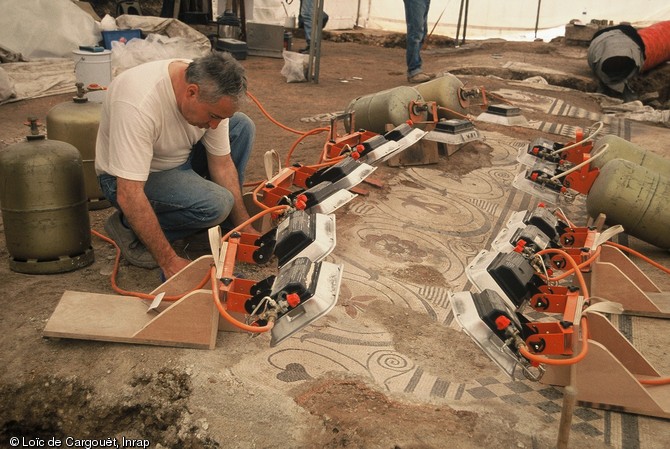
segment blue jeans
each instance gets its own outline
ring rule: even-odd
[[[404,0],[404,5],[407,31],[406,38],[406,55],[407,75],[410,77],[422,72],[422,60],[420,54],[421,48],[428,33],[427,18],[430,5],[430,0]]]
[[[301,3],[299,12],[302,17],[306,42],[308,47],[310,46],[311,35],[312,31],[312,25],[314,10],[314,4],[313,0],[302,0]],[[322,11],[322,28],[328,20],[329,16],[325,11]]]
[[[180,166],[169,170],[150,173],[144,188],[145,193],[168,240],[174,241],[219,224],[223,222],[229,214],[233,206],[233,196],[228,190],[207,179],[206,152],[204,145],[198,142],[194,147],[188,160]],[[229,123],[229,135],[231,147],[231,157],[236,167],[241,186],[253,144],[255,133],[255,124],[244,114],[238,112],[231,117]],[[114,207],[120,210],[117,200],[117,177],[107,174],[101,174],[98,179],[102,192]]]

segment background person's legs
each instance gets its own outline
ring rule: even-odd
[[[422,61],[420,53],[422,45],[427,35],[427,17],[431,0],[404,0],[405,14],[407,30],[406,39],[406,54],[407,76],[410,78],[422,72]]]
[[[300,50],[300,53],[305,53],[309,52],[310,46],[311,37],[313,21],[314,8],[314,4],[313,0],[302,0],[300,3],[300,14],[304,30],[306,43],[306,48]],[[324,10],[322,13],[322,28],[325,27],[329,17],[327,13]]]

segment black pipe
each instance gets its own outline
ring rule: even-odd
[[[455,44],[456,46],[460,45],[458,43],[460,31],[462,17],[463,13],[464,3],[465,0],[461,0],[457,25],[457,30],[455,38]]]

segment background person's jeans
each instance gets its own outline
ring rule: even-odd
[[[407,75],[410,77],[422,72],[422,60],[420,54],[421,48],[428,33],[427,24],[427,17],[430,5],[430,0],[403,0],[404,2],[407,31],[406,38],[406,55]]]
[[[313,24],[314,4],[313,0],[305,0],[301,1],[299,13],[302,18],[306,42],[308,47],[310,46],[311,36]],[[329,18],[328,14],[324,11],[322,11],[322,29]]]
[[[203,145],[199,143],[194,146],[190,159],[180,166],[170,170],[150,173],[145,185],[144,191],[158,218],[160,225],[169,241],[180,239],[223,222],[229,214],[233,206],[233,196],[228,190],[207,179],[206,151]],[[237,112],[229,121],[229,134],[231,145],[231,156],[236,167],[241,185],[251,151],[255,132],[255,125],[245,114]],[[116,200],[117,184],[115,176],[104,174],[98,177],[102,192],[115,208],[120,209]]]

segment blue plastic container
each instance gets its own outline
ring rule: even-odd
[[[102,35],[105,49],[111,50],[113,41],[127,42],[134,38],[142,38],[141,31],[140,29],[128,29],[126,30],[102,31]]]

